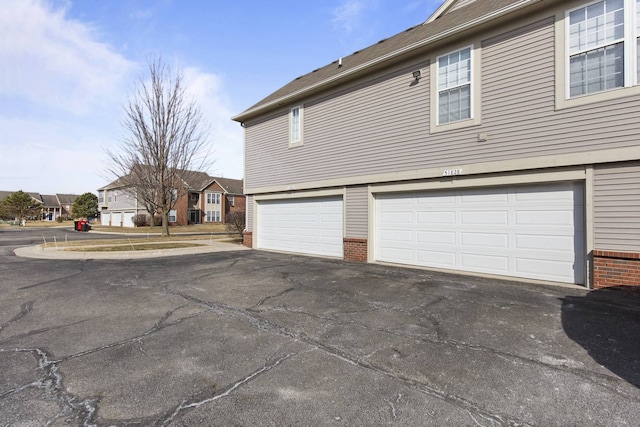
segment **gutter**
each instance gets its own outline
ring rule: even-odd
[[[484,16],[480,17],[436,35],[425,39],[352,68],[341,73],[274,100],[255,108],[232,117],[231,119],[238,122],[242,122],[263,112],[265,112],[275,106],[286,101],[294,99],[314,90],[330,84],[349,76],[372,67],[389,60],[405,54],[413,50],[421,48],[433,43],[447,38],[455,34],[469,29],[511,12],[524,8],[532,4],[541,2],[545,0],[522,0]]]

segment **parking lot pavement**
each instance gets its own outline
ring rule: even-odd
[[[5,249],[0,254],[0,423],[6,425],[582,425],[637,425],[640,414],[640,297],[619,292],[552,287],[468,277],[425,271],[254,251],[221,252],[139,260],[49,260],[20,258]],[[0,247],[8,248],[6,241],[0,232]]]

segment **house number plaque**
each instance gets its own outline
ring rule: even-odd
[[[453,176],[462,175],[462,169],[449,169],[443,171],[443,175],[441,176]]]

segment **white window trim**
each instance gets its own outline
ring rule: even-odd
[[[177,222],[177,213],[175,209],[171,209],[173,210],[169,210],[168,218],[167,218],[169,222],[173,222]],[[171,219],[173,216],[173,221]]]
[[[430,133],[435,133],[464,128],[481,124],[481,107],[480,103],[481,83],[481,48],[479,42],[469,45],[461,46],[455,49],[439,52],[431,58],[429,69],[430,77]],[[471,98],[470,105],[470,118],[447,123],[443,124],[439,124],[439,101],[438,78],[438,59],[443,56],[462,50],[470,47],[471,57],[471,79],[470,83],[471,87],[470,94]]]
[[[568,108],[640,94],[640,83],[637,79],[637,39],[638,35],[635,22],[636,12],[636,0],[625,0],[625,38],[624,42],[625,62],[625,71],[624,87],[617,88],[570,98],[569,51],[568,43],[569,39],[569,13],[595,3],[601,0],[586,1],[571,8],[560,11],[556,16],[555,31],[556,47],[555,51],[556,87],[556,110]]]
[[[292,107],[289,111],[289,147],[295,147],[303,145],[303,133],[304,111],[302,104]],[[298,118],[299,122],[298,139],[296,140],[293,139],[293,130],[292,132],[293,124],[293,111],[298,108],[299,114]]]

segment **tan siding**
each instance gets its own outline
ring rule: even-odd
[[[640,252],[640,162],[629,162],[615,165],[604,165],[596,166],[594,173],[594,219],[595,249],[602,250],[625,251]]]
[[[345,207],[346,212],[345,237],[354,238],[368,238],[368,193],[367,186],[356,186],[347,188]]]
[[[330,179],[495,161],[623,147],[636,146],[640,132],[640,95],[555,111],[554,30],[553,17],[527,26],[516,31],[486,40],[482,44],[482,65],[481,125],[429,134],[429,79],[428,58],[420,58],[397,66],[347,89],[337,90],[305,103],[303,128],[304,145],[289,149],[288,144],[288,105],[269,120],[247,125],[247,165],[246,188],[302,183]],[[422,69],[423,77],[418,84],[412,84],[411,71]],[[477,133],[489,134],[486,142],[478,142]]]
[[[253,197],[251,196],[247,196],[246,199],[246,229],[249,231],[253,231],[253,217],[254,213],[253,208]]]

